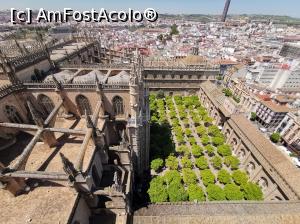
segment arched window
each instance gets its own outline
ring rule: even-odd
[[[268,182],[266,178],[262,177],[258,182],[258,184],[262,189],[264,192],[266,190],[268,186]]]
[[[81,115],[85,115],[85,111],[86,111],[88,115],[92,115],[91,108],[89,101],[85,96],[81,95],[80,95],[76,97],[76,101],[78,108],[79,111]]]
[[[238,155],[239,159],[244,159],[246,155],[245,149],[240,149],[240,150],[237,155]]]
[[[6,105],[4,109],[4,112],[6,116],[12,124],[13,123],[24,123],[22,118],[19,113],[14,106]]]
[[[237,147],[238,142],[236,138],[233,138],[231,142],[231,144],[235,150],[236,146]]]
[[[52,111],[54,109],[54,105],[51,99],[47,96],[42,94],[43,95],[39,95],[38,97],[38,101],[41,105],[44,111],[49,115]]]
[[[252,162],[250,162],[247,166],[247,168],[246,169],[248,174],[251,175],[252,173],[255,169],[255,164]]]
[[[218,114],[216,112],[214,115],[215,120],[216,119],[218,118]]]
[[[229,129],[226,129],[226,137],[228,138],[230,135],[231,134]]]
[[[124,114],[124,110],[123,99],[121,97],[117,96],[116,95],[113,99],[113,107],[115,115],[117,115]]]

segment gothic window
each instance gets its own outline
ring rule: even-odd
[[[246,155],[246,153],[244,149],[241,149],[238,153],[238,155],[239,159],[243,159]]]
[[[226,137],[228,138],[230,135],[230,130],[228,129],[226,129]]]
[[[6,116],[12,124],[13,123],[24,123],[22,118],[19,113],[14,106],[6,105],[4,109],[4,112]]]
[[[113,108],[115,115],[117,115],[124,114],[124,110],[123,99],[121,97],[117,96],[116,95],[113,99]]]
[[[266,178],[262,177],[258,182],[258,184],[262,189],[263,191],[267,189],[268,185],[268,182]]]
[[[252,173],[255,169],[255,164],[252,162],[250,162],[247,166],[247,168],[246,169],[248,174],[251,175]]]
[[[39,95],[38,97],[38,101],[41,105],[44,111],[49,115],[52,111],[54,109],[54,105],[51,99],[47,96],[42,94],[43,95]]]
[[[231,144],[234,146],[232,147],[236,147],[237,146],[237,142],[238,143],[236,138],[233,138]]]
[[[218,118],[218,114],[216,112],[214,115],[215,120],[216,119]]]
[[[92,114],[91,107],[89,101],[85,96],[81,95],[79,95],[78,97],[77,95],[76,101],[78,108],[79,111],[81,115],[85,115],[85,110],[89,116],[90,115]]]

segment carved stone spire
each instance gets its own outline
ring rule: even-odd
[[[27,54],[31,53],[29,51],[23,43],[23,48],[25,53]]]
[[[85,110],[86,124],[87,128],[95,128],[95,127],[90,117],[87,113],[87,110]]]
[[[33,119],[37,126],[38,126],[42,127],[44,123],[43,119],[40,113],[40,112],[37,111],[31,102],[32,101],[27,100],[27,104]]]
[[[95,80],[96,86],[96,90],[98,93],[101,89],[101,84],[98,78],[97,74],[95,74]]]
[[[13,63],[9,62],[5,54],[0,50],[0,65],[2,69],[4,74],[6,74],[9,80],[12,84],[19,83],[20,83],[20,80],[16,77],[15,68],[12,64]],[[9,71],[7,69],[8,67]]]
[[[137,73],[136,68],[136,66],[133,62],[132,68],[130,72],[130,83],[128,84],[133,85],[137,85],[138,81]]]
[[[62,86],[60,82],[58,81],[54,75],[52,75],[52,78],[57,90],[62,90]]]
[[[76,177],[78,173],[78,172],[75,168],[72,162],[71,162],[65,157],[63,153],[60,152],[59,154],[61,158],[63,165],[63,169],[65,172],[65,173],[69,175],[69,178],[71,182],[74,182]]]
[[[25,54],[24,50],[20,45],[15,37],[14,36],[14,40],[16,45],[20,51],[23,56]]]

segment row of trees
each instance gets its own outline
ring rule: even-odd
[[[159,158],[163,159],[165,158],[175,151],[175,147],[174,143],[172,139],[171,127],[167,121],[166,116],[165,107],[165,103],[163,99],[157,99],[155,94],[151,94],[149,98],[150,100],[151,120],[150,133],[151,131],[150,142],[150,156],[151,160]],[[158,167],[157,169],[153,169],[155,170],[159,169]]]
[[[232,176],[225,170],[219,171],[218,176],[219,181],[224,183],[224,187],[215,184],[215,175],[209,170],[205,170],[201,172],[201,178],[206,188],[206,192],[199,186],[197,184],[197,175],[190,169],[183,169],[182,178],[178,171],[174,170],[167,171],[164,176],[158,176],[152,179],[148,192],[151,202],[164,202],[171,201],[169,202],[190,201],[205,201],[207,196],[208,200],[213,201],[218,200],[263,200],[263,195],[259,185],[249,182],[241,171],[234,172]]]

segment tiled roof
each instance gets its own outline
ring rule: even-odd
[[[231,116],[229,122],[233,122],[238,129],[243,138],[248,139],[249,141],[259,152],[272,166],[288,184],[300,198],[300,170],[296,168],[294,164],[285,157],[270,141],[264,137],[250,121],[240,114],[236,114]],[[249,144],[248,147],[252,147]]]

